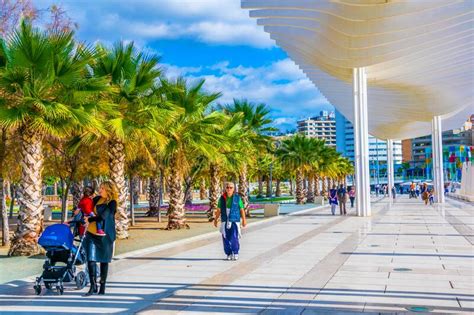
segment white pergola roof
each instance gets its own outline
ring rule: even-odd
[[[290,56],[327,99],[349,120],[353,121],[352,69],[356,67],[366,67],[368,82],[369,133],[381,139],[405,139],[430,134],[433,116],[443,116],[443,130],[458,128],[474,110],[474,0],[272,0],[242,0],[242,8],[251,9],[250,14]]]

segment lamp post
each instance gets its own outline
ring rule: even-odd
[[[270,191],[269,190],[270,196],[270,203],[272,203],[272,174],[273,164],[273,160],[270,164],[269,177],[270,185],[269,189]]]

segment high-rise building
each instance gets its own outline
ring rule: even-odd
[[[321,111],[319,116],[317,116],[305,119],[299,120],[297,124],[298,133],[303,134],[308,137],[315,138],[324,139],[327,145],[332,146],[336,146],[336,127],[335,116],[334,112]]]
[[[336,150],[352,161],[354,161],[354,131],[352,123],[345,118],[340,112],[336,111],[335,117],[336,121]],[[381,140],[369,135],[369,151],[370,171],[376,171],[376,169],[386,169],[387,157],[387,145],[385,140]],[[402,163],[402,146],[401,141],[394,141],[393,146],[393,160],[395,165]]]

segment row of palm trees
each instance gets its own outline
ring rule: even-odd
[[[67,183],[65,191],[71,190],[76,201],[80,195],[84,178],[106,176],[117,185],[119,196],[116,222],[118,238],[127,238],[130,223],[127,208],[127,186],[135,177],[150,178],[150,215],[159,213],[160,193],[165,182],[169,192],[168,229],[187,228],[184,203],[192,200],[192,190],[197,185],[209,187],[210,211],[216,210],[220,190],[220,182],[224,179],[239,181],[239,192],[248,206],[248,181],[253,178],[260,178],[258,163],[262,158],[273,159],[279,163],[278,180],[296,177],[297,199],[299,203],[313,200],[311,193],[322,178],[342,179],[351,172],[350,164],[321,141],[298,136],[284,140],[277,146],[266,133],[271,129],[268,108],[263,104],[255,105],[244,100],[236,100],[230,105],[217,105],[221,93],[205,91],[204,80],[189,82],[182,78],[168,80],[160,67],[159,57],[138,51],[133,44],[120,42],[109,48],[99,44],[94,46],[75,41],[73,31],[41,31],[24,21],[11,36],[0,41],[0,188],[4,187],[4,179],[18,181],[19,205],[18,223],[12,239],[9,255],[30,255],[38,252],[37,239],[43,228],[43,206],[42,189],[45,175],[61,177]],[[6,218],[4,189],[0,189],[2,217]],[[303,194],[302,179],[307,178],[307,197]]]

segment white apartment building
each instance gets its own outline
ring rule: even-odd
[[[308,137],[315,138],[324,139],[327,145],[332,146],[336,146],[336,129],[335,112],[321,111],[319,116],[317,116],[297,121],[297,127],[298,133],[303,134]]]

